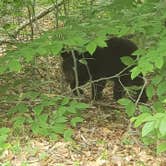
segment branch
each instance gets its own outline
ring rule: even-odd
[[[40,13],[35,17],[34,17],[27,21],[23,23],[20,27],[16,29],[13,35],[16,36],[20,30],[24,29],[24,28],[32,22],[32,23],[37,20],[40,19],[46,15],[51,12],[56,8],[62,5],[63,3],[63,2],[62,0],[59,4],[50,6],[50,7]]]
[[[26,21],[22,24],[11,34],[9,35],[12,36],[14,38],[16,38],[16,35],[23,29],[30,24],[36,21],[37,20],[41,19],[43,17],[54,10],[56,8],[57,8],[63,4],[63,2],[62,0],[59,4],[50,6],[50,7],[44,10],[40,13],[37,15],[35,16],[37,17],[30,18],[32,19]],[[10,41],[5,39],[6,40],[0,40],[0,45],[7,43],[13,43],[11,39]]]

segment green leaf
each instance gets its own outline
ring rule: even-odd
[[[65,130],[66,126],[64,123],[55,123],[51,128],[54,133],[59,134],[63,134]]]
[[[121,98],[123,99],[119,99],[118,102],[120,104],[124,106],[128,105],[131,101],[130,99],[126,98]]]
[[[39,126],[40,125],[42,127],[46,126],[49,124],[47,122],[48,118],[48,114],[40,114],[40,115],[36,117],[36,120]]]
[[[133,118],[131,119],[132,121],[135,120],[134,126],[137,128],[138,127],[143,124],[143,123],[147,121],[147,117],[151,117],[153,116],[149,113],[143,113],[134,119]]]
[[[53,55],[58,55],[62,49],[63,48],[63,44],[57,41],[56,41],[52,43],[51,49],[51,53],[55,54]]]
[[[24,57],[26,62],[28,62],[32,61],[36,54],[36,50],[32,48],[28,47],[30,48],[26,47],[22,47],[24,48],[20,48],[19,52],[20,56]]]
[[[152,84],[157,85],[162,81],[163,77],[161,75],[157,75],[153,77],[152,80]]]
[[[166,135],[166,114],[162,119],[159,126],[159,130],[163,137],[164,136]]]
[[[153,77],[152,80],[152,84],[157,85],[162,81],[163,77],[161,75],[157,75]]]
[[[77,109],[73,106],[70,106],[70,108],[69,106],[67,110],[69,113],[73,113],[73,114],[77,113]]]
[[[11,114],[18,112],[23,113],[27,112],[28,110],[28,106],[27,108],[26,104],[22,103],[18,103],[16,106],[11,108],[8,113]]]
[[[148,145],[156,143],[156,140],[152,137],[143,137],[141,138],[143,143],[146,145]]]
[[[0,129],[0,135],[5,135],[9,134],[10,130],[9,128],[3,127],[1,128]]]
[[[80,110],[84,110],[90,107],[89,106],[89,105],[85,103],[77,102],[77,105],[76,103],[75,107]]]
[[[146,93],[148,97],[149,100],[151,100],[153,96],[154,94],[155,96],[155,92],[154,88],[152,84],[148,85],[148,87],[146,89]]]
[[[151,110],[149,107],[142,105],[141,106],[140,104],[139,109],[142,113],[146,113],[147,112],[148,113],[149,112],[150,114]]]
[[[107,45],[105,41],[106,40],[106,36],[105,35],[103,36],[97,37],[94,42],[95,42],[97,46],[102,47],[107,47]]]
[[[132,74],[131,72],[131,78],[133,79],[137,77],[141,72],[140,68],[136,67],[135,67],[131,70]]]
[[[55,119],[55,123],[63,123],[67,122],[67,118],[63,116],[61,117],[59,117]]]
[[[42,105],[38,105],[34,107],[33,110],[33,111],[37,117],[38,116],[42,114],[41,113],[45,110],[43,110],[43,106]]]
[[[166,142],[164,142],[158,145],[157,146],[157,154],[161,153],[166,151]]]
[[[129,104],[125,106],[126,112],[129,117],[133,116],[136,110],[136,107],[135,102],[134,104],[131,100]]]
[[[83,118],[79,117],[74,117],[73,119],[72,117],[71,124],[73,127],[76,127],[77,123],[82,122],[83,122]]]
[[[89,45],[86,46],[86,50],[92,55],[96,49],[97,47],[96,43],[93,41],[87,44]]]
[[[160,96],[161,96],[166,93],[166,82],[164,81],[160,83],[157,88],[157,95]]]
[[[144,137],[148,135],[148,134],[154,130],[154,125],[155,125],[154,121],[150,121],[152,122],[147,122],[142,129],[142,137]]]
[[[82,64],[87,65],[88,64],[86,59],[81,59],[78,61]]]
[[[8,67],[6,66],[7,67],[3,66],[0,66],[0,74],[2,74],[6,71]]]
[[[20,72],[20,71],[22,67],[20,63],[17,59],[12,59],[9,61],[9,65],[8,63],[10,71]]]
[[[70,100],[68,97],[64,97],[61,103],[62,106],[64,106],[68,104]]]
[[[163,105],[160,101],[155,101],[157,102],[153,102],[153,106],[156,112],[165,112],[165,109]]]
[[[132,58],[128,56],[124,56],[120,58],[123,64],[127,65],[125,66],[130,66],[134,64],[134,62],[133,58]]]
[[[161,69],[164,63],[163,57],[159,56],[157,57],[155,57],[155,65],[157,68]]]
[[[70,129],[69,129],[65,131],[64,134],[64,140],[67,141],[72,141],[72,139],[73,131]]]
[[[43,55],[41,56],[48,55],[49,54],[48,45],[44,44],[46,43],[42,43],[36,48],[35,52],[36,50],[36,54]]]
[[[68,111],[68,107],[64,106],[60,106],[55,112],[54,114],[58,117],[60,117],[64,115],[66,115],[64,114]]]
[[[133,103],[130,99],[126,98],[121,98],[123,99],[119,99],[118,102],[120,104],[124,106],[127,114],[129,117],[134,115],[136,108],[135,103]]]
[[[148,73],[153,72],[154,68],[153,64],[152,64],[148,62],[144,63],[143,63],[140,65],[142,70],[141,70],[144,76],[145,75]],[[146,67],[145,68],[145,66],[146,66]]]

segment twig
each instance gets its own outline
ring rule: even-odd
[[[37,15],[36,17],[32,18],[29,20],[25,22],[19,27],[17,28],[13,34],[13,36],[16,36],[19,32],[19,31],[23,29],[32,22],[36,21],[36,20],[40,19],[44,16],[51,12],[56,8],[62,5],[63,3],[63,1],[60,2],[60,3],[56,5],[52,5],[48,8]]]
[[[63,1],[60,1],[62,2],[58,2],[60,3],[56,5],[51,5],[51,6],[44,10],[35,17],[31,18],[27,20],[22,24],[11,34],[10,35],[11,37],[16,38],[17,34],[23,29],[27,26],[31,24],[37,20],[41,19],[43,17],[54,10],[54,9],[59,7],[59,6],[63,5]],[[0,40],[0,45],[4,44],[5,43],[15,43],[11,41],[13,40],[8,40],[4,39],[6,40]]]
[[[75,86],[76,88],[75,89],[78,96],[80,96],[80,93],[78,88],[79,86],[78,74],[77,65],[77,59],[76,59],[74,51],[73,50],[71,51],[74,65],[73,69],[74,71],[75,82]]]
[[[137,106],[140,99],[145,88],[147,84],[147,80],[143,77],[144,83],[142,87],[138,97],[135,103],[136,107]]]

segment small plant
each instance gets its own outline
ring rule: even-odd
[[[11,144],[7,143],[7,139],[9,135],[10,129],[8,128],[2,127],[4,128],[0,128],[0,154],[6,149],[7,149],[11,146],[9,145]]]
[[[144,143],[147,144],[155,144],[153,143],[157,144],[157,153],[160,153],[166,151],[166,113],[157,113],[153,115],[153,114],[145,112],[136,117],[134,117],[131,119],[134,124],[135,127],[141,127],[139,126],[143,125],[142,130],[142,138]]]
[[[31,97],[30,92],[23,94],[21,98],[21,102],[17,104],[13,107],[10,109],[9,114],[10,116],[14,114],[15,114],[14,118],[12,118],[14,128],[16,133],[20,133],[28,131],[27,130],[26,126],[29,126],[29,130],[35,135],[41,135],[56,140],[60,137],[58,136],[63,136],[66,141],[70,141],[73,134],[71,127],[76,127],[76,126],[79,122],[83,122],[83,118],[81,116],[80,111],[84,110],[89,107],[88,106],[88,105],[84,103],[78,102],[76,100],[72,100],[66,97],[49,97],[46,95],[36,95],[35,98]],[[38,101],[37,103],[30,107],[30,105],[23,102],[25,99],[30,101],[28,103],[32,103],[31,99]]]

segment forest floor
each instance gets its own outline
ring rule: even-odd
[[[166,166],[166,156],[156,156],[155,153],[154,148],[149,148],[143,145],[140,140],[138,136],[139,132],[135,130],[128,127],[129,123],[124,114],[125,113],[118,112],[118,114],[112,111],[110,107],[107,108],[107,110],[103,111],[101,106],[97,106],[90,110],[87,110],[84,114],[85,121],[76,128],[75,130],[73,142],[65,142],[61,140],[57,142],[49,141],[43,138],[35,138],[27,139],[26,137],[20,139],[24,139],[24,144],[21,145],[21,149],[16,154],[9,150],[6,150],[1,157],[4,161],[10,161],[12,164],[12,166],[20,166],[26,163],[29,166],[95,166],[158,166]]]
[[[140,137],[140,131],[133,128],[123,109],[116,102],[112,100],[112,92],[109,82],[106,88],[105,87],[103,100],[91,103],[88,90],[87,89],[85,94],[86,98],[85,102],[90,102],[91,106],[92,107],[83,112],[84,122],[78,125],[74,130],[73,142],[66,142],[62,139],[56,142],[42,137],[29,137],[28,135],[20,136],[11,136],[15,143],[15,150],[13,151],[9,149],[4,151],[0,158],[0,163],[5,163],[4,166],[7,166],[7,163],[11,163],[12,166],[83,166],[166,166],[166,155],[164,154],[156,156],[154,146],[148,147],[142,144]],[[60,83],[61,81],[60,62],[50,59],[52,60],[41,60],[37,67],[43,75],[35,74],[33,71],[25,73],[25,78],[24,75],[12,77],[5,83],[10,83],[12,79],[17,79],[21,76],[23,81],[26,78],[30,79],[36,76],[35,80],[46,79],[51,80],[51,85],[43,86],[41,87],[41,91],[46,91],[51,87],[55,89],[55,93],[60,94],[61,92]],[[18,90],[18,93],[21,88],[26,88],[21,85]],[[13,91],[17,92],[15,87]],[[1,112],[0,118],[4,112]],[[2,80],[1,84],[5,84]]]

